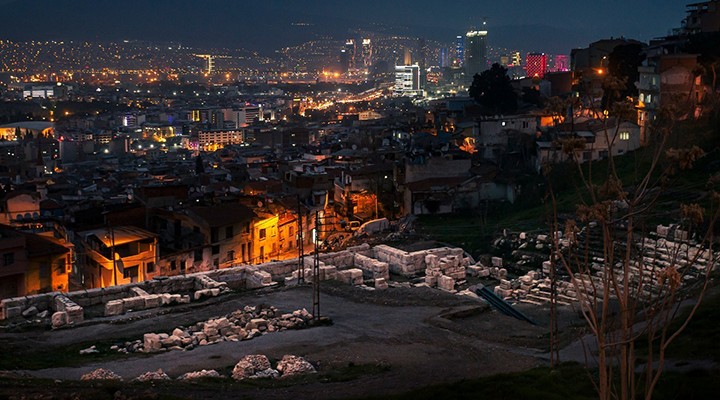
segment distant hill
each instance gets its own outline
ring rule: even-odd
[[[298,44],[317,37],[343,38],[352,30],[382,30],[388,33],[416,36],[449,42],[469,28],[468,22],[444,17],[454,23],[439,24],[431,15],[415,15],[414,25],[405,26],[387,22],[397,15],[403,15],[399,4],[393,1],[365,12],[353,13],[350,5],[333,5],[333,10],[325,10],[319,1],[284,1],[270,0],[254,2],[219,0],[66,0],[59,1],[38,0],[0,0],[0,9],[3,19],[0,29],[0,38],[15,40],[77,40],[100,41],[129,39],[180,43],[208,47],[240,47],[268,53],[283,46]],[[584,46],[598,38],[590,33],[538,24],[531,25],[491,26],[489,39],[490,45],[556,53],[568,53],[572,47]],[[384,25],[370,22],[385,21]],[[418,21],[429,21],[422,25]]]

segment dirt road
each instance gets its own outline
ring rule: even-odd
[[[267,398],[328,398],[351,397],[402,392],[431,384],[521,370],[545,363],[535,356],[539,351],[484,338],[481,333],[465,327],[467,321],[487,325],[492,320],[508,323],[507,328],[522,323],[497,314],[482,303],[428,288],[399,289],[394,288],[381,292],[368,292],[361,289],[344,286],[326,289],[321,297],[321,314],[331,317],[333,325],[272,333],[248,341],[224,342],[187,351],[172,351],[145,357],[133,356],[89,364],[74,368],[64,367],[24,371],[34,377],[77,381],[81,375],[97,368],[109,369],[129,380],[145,372],[161,368],[172,377],[200,369],[226,369],[246,354],[265,354],[272,359],[279,359],[285,354],[301,355],[316,365],[321,373],[350,365],[388,365],[387,370],[344,382],[324,383],[319,382],[282,388],[247,388],[243,395]],[[56,346],[91,341],[95,338],[141,338],[145,332],[167,332],[180,325],[186,325],[225,314],[247,305],[265,304],[272,305],[285,312],[311,306],[311,291],[307,286],[284,290],[233,294],[207,306],[120,324],[100,324],[57,331],[46,331],[35,334],[4,334],[3,339],[27,341],[30,346]],[[455,310],[473,310],[471,318],[449,318]],[[528,333],[537,337],[542,328]]]

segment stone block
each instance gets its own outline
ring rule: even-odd
[[[15,317],[23,315],[22,314],[23,308],[21,307],[5,307],[5,317],[6,319]]]
[[[61,327],[67,325],[68,322],[67,313],[63,311],[58,311],[54,313],[53,313],[51,317],[52,328],[56,328]]]
[[[111,300],[105,304],[105,316],[111,316],[120,315],[124,313],[124,304],[123,300]]]
[[[498,257],[492,257],[491,259],[491,263],[493,267],[498,267],[498,268],[502,267],[503,263],[503,262],[502,258]]]
[[[145,295],[147,296],[143,296],[143,298],[145,302],[145,307],[146,309],[159,307],[163,304],[162,299],[162,297],[158,295]]]
[[[374,285],[375,289],[380,290],[384,290],[388,288],[388,284],[385,278],[376,278],[374,281]]]
[[[122,300],[124,303],[124,307],[126,311],[133,310],[141,310],[145,308],[145,300],[141,297],[130,297]]]
[[[437,284],[438,288],[443,290],[450,291],[454,290],[455,286],[455,280],[450,277],[443,275],[439,277],[438,276]]]
[[[496,286],[494,289],[494,293],[500,297],[502,298],[506,298],[511,296],[512,294],[512,290],[510,289],[504,289],[499,286]]]
[[[437,286],[438,278],[438,276],[425,276],[425,284],[431,287],[433,287]]]
[[[142,297],[143,296],[147,296],[148,294],[146,291],[139,287],[133,287],[130,289],[130,293],[134,296],[138,296]]]
[[[67,315],[67,320],[68,324],[75,324],[80,323],[84,321],[84,312],[83,308],[78,305],[67,307],[65,311]]]
[[[322,280],[334,280],[336,276],[337,272],[337,268],[335,266],[327,265],[326,265],[319,268],[320,278]]]
[[[22,312],[22,316],[26,318],[29,318],[34,316],[38,314],[39,311],[38,311],[37,307],[33,306],[31,306],[23,311]]]
[[[143,345],[144,351],[148,353],[158,351],[162,348],[162,343],[159,335],[152,333],[148,333],[143,335]]]

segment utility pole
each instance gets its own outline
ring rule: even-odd
[[[379,187],[379,175],[377,179],[376,178],[376,183],[375,202],[375,219],[378,219],[379,217],[378,207]]]
[[[313,297],[313,312],[312,312],[314,320],[319,321],[320,315],[320,301],[319,262],[320,264],[319,255],[319,242],[322,226],[319,214],[319,211],[315,211],[315,216],[316,234],[314,240],[314,259],[312,271]]]
[[[117,286],[118,282],[117,281],[117,268],[116,264],[115,251],[114,228],[110,227],[109,220],[107,223],[109,231],[110,231],[111,239],[111,255],[113,267],[113,274],[114,286]]]
[[[300,195],[298,194],[296,198],[297,200],[297,235],[298,265],[298,283],[300,284],[304,283],[305,274],[304,261],[304,234],[302,220],[302,206],[300,200]]]

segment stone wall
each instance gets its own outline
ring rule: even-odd
[[[249,266],[245,265],[172,277],[164,277],[142,282],[95,289],[82,290],[63,294],[67,299],[82,309],[95,306],[104,306],[106,316],[119,315],[131,310],[139,310],[198,300],[204,297],[216,296],[229,288],[249,289],[273,286],[279,283],[291,284],[297,281],[298,263],[297,258]],[[366,243],[333,253],[320,254],[320,280],[337,280],[354,285],[363,284],[365,279],[372,280],[381,288],[386,288],[390,272],[406,276],[420,275],[426,268],[426,256],[431,255],[433,260],[447,259],[452,260],[453,268],[468,265],[462,249],[446,247],[412,252],[407,252],[384,245],[372,247]],[[53,300],[61,293],[56,292],[8,299],[0,301],[0,320],[19,316],[33,307],[39,312],[56,311]],[[313,256],[309,255],[304,258],[306,282],[312,281]],[[77,309],[73,308],[74,321],[78,322]],[[452,275],[460,270],[447,273]]]
[[[22,315],[22,311],[35,307],[40,312],[48,311],[52,310],[54,297],[61,294],[60,292],[53,292],[49,293],[3,299],[0,303],[0,321]]]

